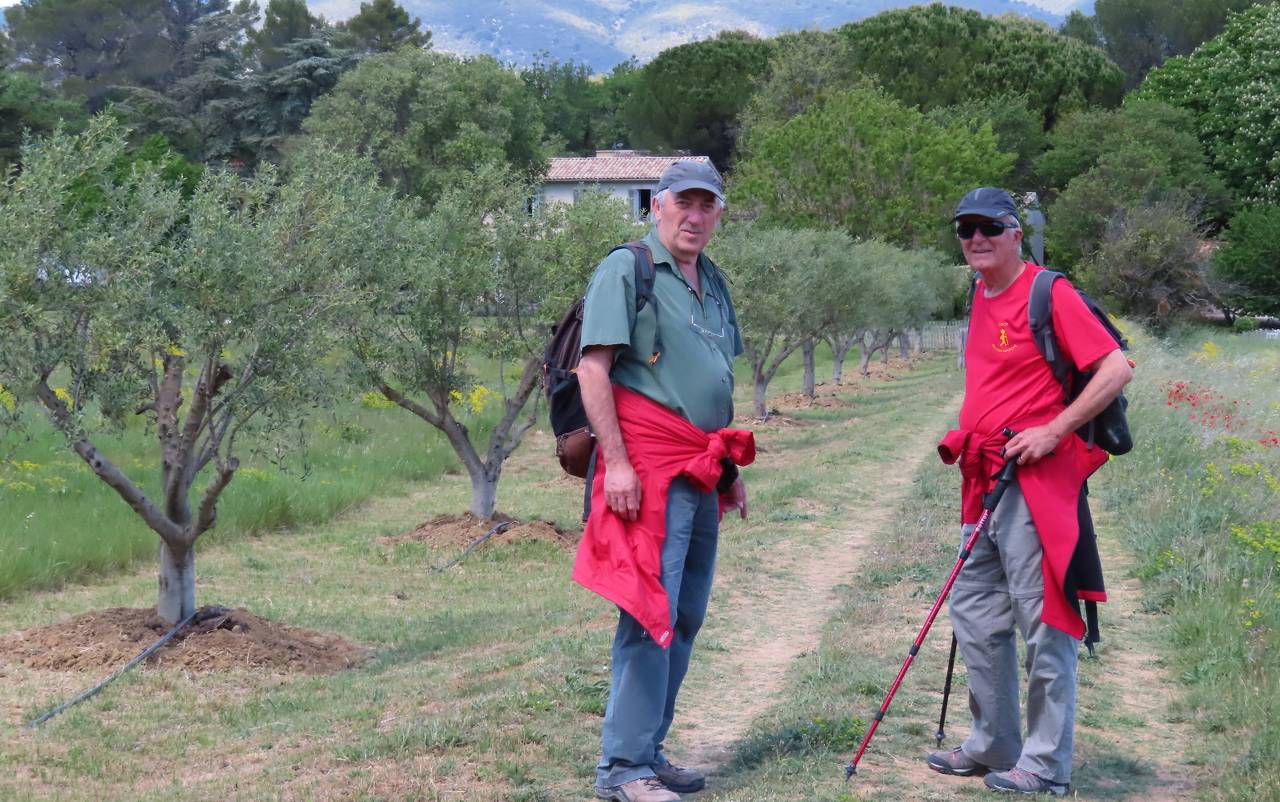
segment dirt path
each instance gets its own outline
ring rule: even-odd
[[[932,457],[939,432],[924,426],[902,445],[903,459],[892,471],[848,478],[850,483],[874,478],[877,488],[877,505],[861,507],[845,528],[825,531],[817,543],[808,538],[782,541],[769,551],[768,582],[727,590],[728,601],[713,601],[713,612],[730,610],[730,622],[719,621],[707,628],[723,649],[701,651],[696,660],[708,665],[700,673],[713,681],[690,682],[680,701],[679,731],[673,752],[681,761],[710,770],[712,777],[725,766],[737,741],[744,736],[753,720],[777,702],[792,660],[818,645],[821,628],[837,610],[836,588],[853,577],[874,533],[890,523],[904,500],[922,460]],[[795,464],[793,470],[806,470],[806,466]]]
[[[892,467],[861,460],[840,474],[845,486],[876,484],[876,504],[859,506],[844,528],[827,528],[811,523],[789,525],[789,537],[758,551],[765,556],[754,575],[719,586],[705,636],[708,647],[699,652],[682,698],[671,753],[678,761],[708,769],[714,791],[736,749],[755,721],[785,699],[789,671],[796,659],[815,649],[841,601],[836,589],[864,570],[915,560],[910,542],[891,529],[910,495],[918,468],[931,457],[938,430],[923,424],[903,443],[903,459]],[[1082,660],[1076,753],[1077,795],[1080,799],[1171,802],[1194,799],[1197,781],[1189,757],[1191,727],[1176,710],[1176,681],[1160,658],[1166,642],[1164,617],[1144,610],[1142,582],[1131,575],[1133,559],[1118,541],[1103,512],[1099,517],[1100,546],[1108,580],[1109,602],[1101,607],[1104,640],[1097,660]],[[928,799],[960,800],[980,791],[980,779],[941,782],[919,758],[932,745],[928,737],[891,738],[888,731],[874,757],[876,767],[858,788],[859,799],[888,799],[928,789]],[[869,647],[914,630],[919,622],[918,582],[900,582],[883,590],[886,604],[858,623],[859,639]],[[945,626],[920,655],[927,675],[941,675],[948,640]],[[925,699],[926,717],[936,716],[936,689],[921,679],[906,694]],[[948,727],[948,744],[960,743],[968,731],[959,703]],[[894,734],[908,731],[911,714],[904,698]],[[813,465],[796,464],[783,470],[812,471]]]

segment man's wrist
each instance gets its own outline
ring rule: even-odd
[[[1063,423],[1061,415],[1059,417],[1050,422],[1046,427],[1056,443],[1062,441],[1073,429],[1068,425]]]

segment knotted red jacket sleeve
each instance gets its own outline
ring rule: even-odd
[[[1079,639],[1085,633],[1085,624],[1065,591],[1067,574],[1080,539],[1079,503],[1084,481],[1107,460],[1107,454],[1100,448],[1089,448],[1079,436],[1073,433],[1062,440],[1051,454],[1032,464],[1018,467],[1017,481],[1038,532],[1043,552],[1042,569],[1044,592],[1042,621]],[[1003,437],[984,438],[967,430],[951,430],[938,445],[939,455],[946,464],[959,463],[962,476],[962,523],[975,524],[981,514],[982,498],[994,485],[993,477],[1003,464],[1001,449],[1006,441]],[[1080,589],[1074,595],[1085,600],[1106,601],[1105,592]],[[1026,428],[1034,423],[1019,423],[1018,428]]]
[[[609,509],[604,494],[606,467],[602,458],[597,461],[591,496],[591,509],[577,553],[572,578],[584,587],[608,599],[633,616],[663,649],[670,644],[672,633],[668,599],[661,581],[661,553],[665,538],[666,502],[671,481],[682,475],[703,492],[714,491],[723,469],[720,461],[726,457],[743,467],[755,459],[754,434],[748,430],[727,428],[707,434],[675,412],[633,391],[614,385],[614,399],[623,440],[643,489],[638,519],[629,522]]]

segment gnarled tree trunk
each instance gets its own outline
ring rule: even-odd
[[[848,354],[858,342],[861,337],[852,335],[832,335],[827,338],[833,353],[832,382],[839,386],[842,382],[844,364]]]
[[[491,434],[483,458],[471,440],[468,428],[452,414],[448,391],[437,389],[429,394],[431,409],[419,404],[383,381],[379,381],[379,389],[387,398],[443,432],[469,474],[472,491],[470,513],[482,519],[491,519],[496,512],[497,490],[505,460],[516,450],[526,432],[536,424],[538,405],[536,400],[524,420],[520,419],[529,399],[539,385],[542,362],[539,356],[531,356],[526,360],[519,384],[504,402],[503,415]]]
[[[219,393],[232,376],[227,366],[212,358],[205,361],[184,418],[179,415],[183,404],[184,356],[166,353],[155,357],[152,365],[159,365],[163,373],[152,380],[153,399],[137,411],[154,413],[161,450],[162,506],[158,506],[122,471],[77,429],[71,407],[48,386],[48,375],[41,376],[35,387],[36,396],[49,413],[54,425],[68,437],[72,448],[95,474],[119,495],[160,538],[157,614],[171,625],[195,612],[195,541],[216,523],[216,503],[240,465],[230,452],[236,433],[233,406],[218,399]],[[194,480],[211,461],[216,468],[194,514],[189,499]],[[238,379],[238,389],[247,387],[255,378],[251,360]]]

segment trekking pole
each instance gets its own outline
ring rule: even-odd
[[[945,738],[945,723],[950,692],[951,692],[955,661],[958,643],[957,636],[953,633],[945,682],[938,728],[935,734],[937,744],[939,748]]]
[[[857,766],[878,726],[883,719],[893,698],[901,684],[929,630],[951,590],[960,571],[989,520],[992,513],[1008,486],[1013,480],[1017,464],[1016,460],[1008,460],[996,476],[996,484],[983,500],[983,510],[969,537],[965,542],[941,592],[929,612],[924,624],[916,638],[887,695],[875,716],[854,757],[846,768],[846,780],[856,774]],[[1007,437],[1013,437],[1015,433],[1006,427],[1002,433]]]

